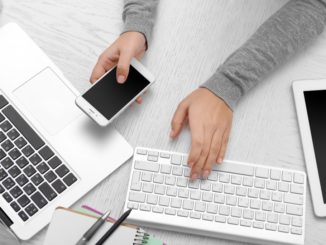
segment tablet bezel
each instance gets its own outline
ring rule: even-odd
[[[304,154],[309,181],[310,189],[313,203],[314,211],[317,216],[324,217],[326,216],[326,204],[324,203],[317,164],[314,149],[306,105],[304,95],[304,91],[309,91],[326,90],[326,79],[321,79],[319,80],[306,80],[296,81],[292,84],[296,109],[297,113],[298,122],[300,130],[301,138]]]

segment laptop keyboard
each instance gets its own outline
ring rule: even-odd
[[[0,95],[0,195],[5,199],[24,222],[34,215],[39,211],[69,188],[73,183],[77,181],[77,178],[47,143],[41,138],[37,132],[33,130],[16,109],[8,102],[3,95]]]

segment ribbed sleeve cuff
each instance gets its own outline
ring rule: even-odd
[[[225,76],[221,73],[217,72],[212,76],[204,83],[199,87],[201,87],[209,89],[212,92],[217,96],[224,100],[227,105],[233,110],[238,102],[242,95],[241,89]]]
[[[145,36],[147,47],[149,43],[148,43],[151,37],[152,27],[153,24],[147,19],[137,15],[127,15],[124,24],[123,33],[130,31],[136,31],[141,33]]]

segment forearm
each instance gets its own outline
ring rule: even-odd
[[[326,0],[292,0],[266,21],[246,43],[232,54],[217,70],[215,74],[206,81],[202,86],[207,88],[220,97],[233,109],[241,97],[251,88],[260,83],[265,76],[320,34],[323,30],[326,24]]]
[[[156,9],[158,4],[158,0],[125,0],[124,3],[123,17],[124,23],[124,27],[123,32],[132,31],[137,31],[143,33],[146,39],[147,43],[150,40],[155,18]]]

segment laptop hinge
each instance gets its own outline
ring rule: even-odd
[[[4,212],[2,208],[0,206],[0,218],[9,228],[13,223],[11,219],[10,219],[8,215]]]

